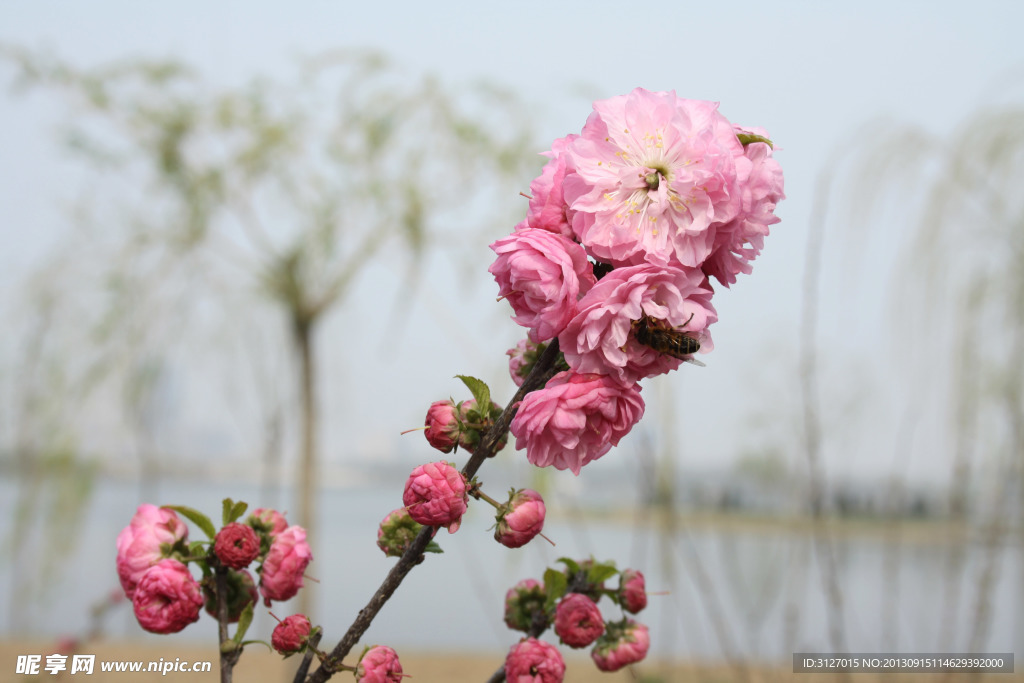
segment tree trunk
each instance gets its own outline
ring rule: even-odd
[[[301,418],[299,475],[297,480],[298,518],[294,522],[304,527],[310,547],[316,547],[315,539],[317,532],[318,498],[317,483],[318,479],[317,444],[317,412],[315,382],[315,358],[313,344],[314,325],[312,320],[295,319],[294,327],[296,348],[300,365],[300,402]],[[312,613],[314,583],[308,582],[299,593],[298,611],[315,621]]]

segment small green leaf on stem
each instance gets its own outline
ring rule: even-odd
[[[587,582],[594,584],[600,584],[606,580],[618,574],[619,572],[612,562],[600,563],[595,563],[587,570]]]
[[[426,552],[440,554],[444,552],[437,542],[432,540],[423,551]]]
[[[233,522],[239,520],[246,511],[248,507],[247,503],[243,501],[239,501],[234,504],[230,514],[230,518],[229,522]]]
[[[239,618],[237,628],[233,640],[240,648],[243,643],[243,639],[246,632],[253,620],[255,602],[249,602],[243,610]]]
[[[564,573],[553,568],[549,568],[545,571],[544,578],[544,584],[546,596],[545,605],[545,609],[549,611],[553,609],[556,602],[565,595],[568,588],[568,579]]]
[[[572,559],[567,557],[561,557],[563,558],[558,558],[558,562],[565,564],[568,571],[570,575],[574,575],[580,571],[580,567],[578,563]]]
[[[184,516],[195,524],[212,540],[216,537],[216,530],[211,520],[204,514],[192,508],[186,506],[166,505],[161,508],[174,511]]]
[[[769,138],[759,135],[751,133],[747,133],[738,133],[737,137],[740,142],[744,146],[757,142],[766,143],[770,148],[774,148],[773,143]]]
[[[489,413],[491,402],[491,396],[489,386],[483,381],[473,377],[464,375],[455,376],[460,379],[471,392],[476,402],[477,409],[485,416]]]

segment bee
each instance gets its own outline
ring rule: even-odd
[[[643,313],[640,319],[632,322],[632,328],[636,341],[663,354],[698,365],[704,365],[699,361],[693,359],[691,355],[700,350],[700,342],[698,338],[685,334],[682,330],[670,326],[664,321],[652,318]],[[690,317],[682,327],[686,326],[692,318],[692,313]]]

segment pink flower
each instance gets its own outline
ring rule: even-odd
[[[270,606],[272,600],[283,601],[294,597],[304,584],[303,575],[312,558],[311,548],[306,541],[306,531],[300,526],[291,526],[274,538],[269,551],[262,565],[260,588],[266,606]]]
[[[593,257],[616,266],[647,262],[698,267],[712,251],[716,225],[732,220],[740,210],[737,194],[737,161],[745,153],[732,126],[717,110],[717,103],[678,98],[674,92],[649,92],[639,87],[629,94],[597,102],[580,136],[568,144],[565,154],[572,171],[566,175],[563,185],[574,232]]]
[[[745,146],[745,165],[740,166],[742,175],[739,183],[741,206],[739,214],[729,222],[717,227],[713,249],[702,267],[703,271],[727,287],[736,281],[737,274],[751,272],[750,262],[758,255],[769,232],[769,227],[780,220],[774,213],[777,203],[784,198],[782,168],[772,156],[772,149],[767,143],[754,142]],[[767,132],[762,129],[744,129],[737,127],[737,132],[748,132],[767,137]]]
[[[639,385],[622,386],[607,375],[579,374],[570,371],[559,373],[550,379],[544,388],[527,394],[512,421],[510,430],[516,438],[516,449],[526,449],[528,461],[539,467],[553,466],[559,470],[569,469],[578,475],[583,466],[607,453],[642,418],[644,407]]]
[[[648,628],[642,624],[629,619],[621,622],[609,623],[607,633],[598,640],[591,654],[592,659],[600,670],[606,672],[616,671],[628,665],[641,661],[646,657],[650,644]]]
[[[494,536],[497,541],[508,548],[519,548],[526,544],[542,531],[546,512],[544,501],[539,493],[530,489],[522,489],[512,494],[508,503],[500,509],[496,517],[497,523]]]
[[[216,535],[214,545],[214,552],[224,566],[234,569],[245,569],[260,553],[260,541],[252,527],[236,522],[232,522],[223,527]]]
[[[627,568],[620,576],[620,585],[618,595],[620,605],[626,611],[635,614],[644,609],[648,604],[644,575],[639,571]]]
[[[533,579],[523,579],[506,593],[504,620],[506,624],[510,629],[528,632],[534,625],[535,620],[540,619],[547,621],[544,608],[546,597],[543,584]]]
[[[377,645],[371,648],[364,653],[359,662],[355,673],[356,683],[400,683],[403,676],[403,670],[396,652],[390,647]]]
[[[142,628],[153,633],[163,634],[176,633],[188,625],[198,620],[203,601],[199,585],[192,576],[185,565],[173,559],[162,559],[146,571],[138,582],[132,599],[135,615]]]
[[[251,514],[247,520],[248,524],[258,531],[263,531],[272,539],[288,528],[288,524],[285,517],[279,512],[273,509],[261,508],[257,508]]]
[[[430,445],[443,453],[451,452],[458,442],[462,427],[458,409],[452,399],[432,403],[428,410],[425,421],[425,436]]]
[[[556,608],[554,624],[554,629],[563,643],[574,648],[580,648],[588,646],[604,633],[605,627],[603,618],[597,606],[588,596],[577,593],[570,593],[560,600]]]
[[[574,234],[567,213],[567,207],[563,194],[563,183],[566,173],[572,170],[567,165],[567,157],[564,152],[568,144],[578,136],[572,135],[553,141],[551,151],[543,153],[551,159],[543,168],[541,174],[530,183],[531,197],[525,225],[517,226],[517,231],[526,227],[546,230],[574,240]]]
[[[288,617],[278,623],[272,632],[271,641],[272,646],[279,654],[288,655],[301,651],[305,645],[311,631],[311,623],[305,615],[297,614]]]
[[[423,525],[436,527],[445,526],[451,534],[458,530],[462,515],[466,512],[468,499],[465,481],[461,473],[448,463],[442,461],[422,465],[415,468],[410,475],[404,489],[403,501],[412,519]]]
[[[514,321],[530,330],[529,337],[536,342],[545,341],[557,336],[574,314],[577,300],[597,282],[582,246],[565,237],[542,229],[527,228],[514,232],[490,245],[498,256],[489,269],[499,286],[499,294],[508,300],[515,312]]]
[[[401,557],[424,526],[412,519],[407,508],[403,507],[392,511],[379,524],[377,545],[388,557]]]
[[[565,669],[565,664],[561,655],[556,647],[546,642],[532,638],[528,638],[521,641],[512,647],[507,655],[504,667],[507,683],[561,683],[564,677]]]
[[[712,290],[703,273],[698,270],[646,265],[617,268],[606,275],[578,304],[578,312],[559,336],[560,347],[570,368],[580,373],[612,374],[620,383],[631,384],[643,378],[667,372],[678,367],[682,360],[639,342],[636,337],[634,322],[646,316],[664,326],[699,339],[701,353],[709,352],[713,347],[708,327],[717,320],[717,314],[711,303]]]
[[[227,577],[227,593],[228,619],[229,623],[237,623],[244,609],[251,603],[255,603],[258,598],[258,591],[250,572],[244,570],[229,570]],[[218,618],[217,610],[216,595],[208,583],[202,585],[203,594],[205,602],[205,611],[213,617]]]
[[[170,554],[171,547],[187,540],[188,529],[173,510],[163,509],[151,504],[141,504],[129,524],[117,536],[117,572],[126,596],[131,600],[136,587],[142,576],[148,569]]]

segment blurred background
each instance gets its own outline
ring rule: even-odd
[[[415,570],[363,639],[413,653],[482,654],[496,667],[516,637],[501,622],[504,591],[564,556],[605,558],[645,572],[652,605],[639,618],[652,628],[652,655],[631,680],[684,680],[679,664],[717,666],[697,679],[746,681],[785,676],[793,652],[1024,652],[1024,81],[1023,8],[1007,2],[687,3],[631,8],[605,2],[523,3],[505,6],[406,3],[68,3],[0,3],[0,641],[49,643],[66,636],[160,648],[215,641],[214,620],[205,618],[174,638],[144,637],[126,604],[105,607],[116,582],[113,541],[141,502],[189,505],[215,515],[224,496],[280,509],[311,530],[310,609],[331,642],[339,638],[393,563],[375,548],[376,525],[399,501],[408,470],[437,456],[414,429],[433,400],[469,398],[455,374],[484,378],[501,404],[514,393],[504,353],[523,336],[487,271],[492,243],[526,215],[528,187],[553,139],[581,130],[593,101],[644,88],[715,101],[734,124],[767,128],[785,173],[787,198],[752,274],[716,292],[715,350],[695,366],[645,382],[646,417],[621,445],[580,474],[535,470],[511,446],[480,472],[486,492],[531,485],[546,494],[551,540],[511,552],[489,540],[490,513],[474,505],[458,536],[438,538],[445,551]],[[253,632],[268,637],[273,621],[260,609]],[[574,676],[597,676],[591,664],[570,660]]]

